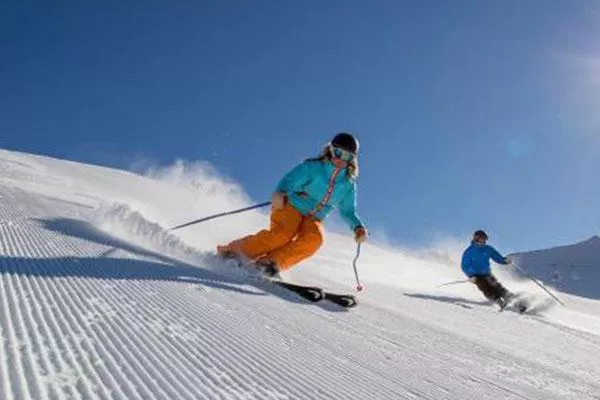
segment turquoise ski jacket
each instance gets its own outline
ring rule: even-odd
[[[288,202],[304,216],[311,216],[318,220],[324,220],[330,212],[337,208],[344,219],[353,231],[363,224],[356,212],[356,181],[346,176],[346,169],[336,168],[334,164],[328,161],[314,160],[308,160],[299,164],[283,177],[277,186],[276,191],[287,194]]]

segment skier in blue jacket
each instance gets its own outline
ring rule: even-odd
[[[463,253],[461,265],[463,271],[470,280],[477,285],[478,289],[483,293],[485,297],[495,302],[502,308],[515,296],[505,288],[496,278],[491,272],[490,262],[490,258],[499,264],[506,265],[510,265],[511,261],[508,257],[504,257],[495,249],[491,246],[486,244],[488,236],[484,231],[479,230],[474,233],[471,244]]]

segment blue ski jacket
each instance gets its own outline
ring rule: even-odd
[[[308,160],[299,164],[284,176],[276,187],[276,191],[287,194],[288,202],[304,216],[311,216],[318,220],[324,220],[331,211],[338,208],[341,216],[349,225],[353,231],[363,224],[356,212],[356,181],[348,177],[345,169],[336,168],[334,164],[328,161],[314,160]]]
[[[490,258],[496,262],[503,265],[507,264],[507,260],[495,249],[491,246],[487,245],[479,245],[471,242],[471,245],[464,251],[461,264],[463,272],[469,277],[476,275],[487,275],[491,273],[490,262]]]

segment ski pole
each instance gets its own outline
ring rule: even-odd
[[[356,280],[357,284],[357,288],[356,286],[357,291],[362,291],[364,287],[361,285],[358,274],[357,267],[357,261],[360,255],[361,244],[359,243],[357,246],[357,250],[356,255],[353,261],[353,267]]]
[[[566,305],[560,300],[545,287],[542,283],[538,282],[535,278],[531,276],[521,269],[515,265],[513,265],[515,269],[528,278],[538,285],[540,287],[559,303],[560,305],[564,307]]]
[[[461,280],[453,281],[441,284],[435,287],[438,288],[451,285],[459,284],[469,282],[471,281],[468,279],[464,280]]]
[[[192,221],[184,224],[178,225],[169,229],[170,230],[174,230],[189,226],[195,224],[221,217],[235,214],[240,213],[251,210],[267,206],[271,204],[271,202],[266,202],[250,206],[236,210],[221,213],[209,216]]]

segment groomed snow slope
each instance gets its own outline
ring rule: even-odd
[[[484,302],[471,284],[435,288],[442,283],[463,278],[457,266],[413,257],[366,244],[358,264],[367,290],[359,294],[360,306],[348,311],[326,304],[311,305],[282,290],[250,282],[233,268],[218,263],[207,253],[215,244],[250,232],[264,225],[267,217],[259,213],[242,214],[169,233],[165,228],[209,214],[250,204],[239,188],[218,178],[205,166],[179,164],[170,169],[153,171],[153,179],[121,171],[20,153],[0,149],[0,399],[457,399],[600,399],[600,307],[599,302],[558,292],[567,305],[565,309],[553,306],[536,286],[497,269],[502,280],[514,289],[532,292],[537,311],[527,317],[511,312],[500,313]],[[326,244],[315,258],[294,270],[285,278],[302,283],[318,283],[336,291],[352,291],[353,277],[350,266],[355,249],[351,238],[329,233]]]

